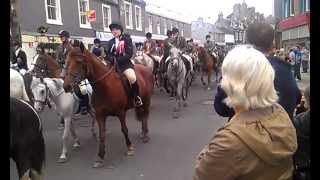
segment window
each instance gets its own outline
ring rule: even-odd
[[[46,19],[46,22],[49,24],[53,24],[62,25],[61,17],[60,0],[45,0]]]
[[[152,21],[152,17],[150,14],[148,18],[149,26],[149,32],[152,33],[152,28],[153,22]]]
[[[132,4],[128,2],[124,1],[125,18],[125,20],[126,28],[131,29],[133,29],[132,24]]]
[[[162,34],[166,35],[167,31],[167,23],[165,19],[163,23],[164,23],[164,33]]]
[[[181,28],[181,36],[184,36],[184,25],[182,25]]]
[[[135,6],[135,19],[136,29],[142,31],[142,25],[141,18],[142,20],[141,16],[142,18],[141,13],[141,8],[139,6]]]
[[[111,7],[108,5],[102,4],[103,21],[104,32],[105,31],[111,31],[109,30],[109,26],[111,23]]]
[[[294,4],[293,0],[289,0],[290,4],[290,16],[294,16]]]
[[[158,20],[157,23],[157,34],[160,34],[160,20]]]
[[[91,29],[91,25],[89,21],[88,22],[87,13],[89,10],[89,0],[78,0],[79,16],[80,28],[86,28]]]
[[[301,8],[300,6],[301,12],[300,10],[301,13],[304,12],[310,11],[309,2],[309,0],[301,0]]]

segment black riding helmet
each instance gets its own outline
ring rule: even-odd
[[[179,33],[179,29],[175,27],[172,29],[172,34]]]
[[[62,30],[61,31],[60,30],[58,34],[61,38],[62,37],[70,38],[70,33],[68,31]]]
[[[206,35],[206,39],[211,38],[211,36],[210,35]]]
[[[109,27],[110,31],[112,31],[112,29],[115,29],[113,28],[121,30],[122,33],[123,31],[123,27],[122,29],[121,23],[117,22],[114,22],[110,24]]]
[[[95,38],[97,39],[94,39],[94,44],[100,44],[101,42],[99,38]]]
[[[172,35],[172,31],[171,30],[167,30],[167,34],[166,32],[167,36],[171,36]]]
[[[146,34],[146,38],[151,38],[152,36],[153,35],[149,32],[147,33]]]

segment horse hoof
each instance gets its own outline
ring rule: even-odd
[[[93,168],[100,168],[104,166],[104,162],[99,160],[100,161],[95,161],[93,165]]]
[[[210,86],[209,88],[208,86],[207,90],[211,90]]]
[[[60,163],[66,163],[68,161],[67,157],[60,157],[57,162]]]
[[[73,150],[79,150],[80,148],[80,144],[81,143],[77,142],[73,144],[72,149]]]
[[[128,147],[127,156],[133,156],[135,151],[134,152],[134,147],[132,145]]]
[[[143,143],[148,143],[150,139],[148,135],[145,135],[141,138]]]
[[[179,118],[179,115],[176,111],[173,115],[174,120],[175,119]]]
[[[186,102],[182,105],[185,107],[189,106],[188,105]]]

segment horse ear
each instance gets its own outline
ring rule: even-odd
[[[43,77],[40,77],[40,82],[43,83],[44,81]]]

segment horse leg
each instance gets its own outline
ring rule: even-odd
[[[99,131],[99,139],[98,152],[98,156],[96,161],[94,162],[93,167],[94,168],[99,168],[104,166],[105,147],[105,133],[106,128],[105,127],[106,123],[106,119],[104,115],[100,113],[96,113],[96,118],[98,123]]]
[[[95,119],[96,119],[93,110],[92,112],[92,108],[90,108],[89,112],[88,112],[90,116],[92,121],[91,124],[91,130],[92,136],[93,136],[96,141],[97,139],[97,134],[95,130]]]
[[[148,133],[149,132],[148,127],[148,123],[149,113],[150,99],[146,101],[144,101],[145,103],[143,107],[144,108],[136,108],[135,110],[137,119],[140,121],[141,121],[142,127],[142,129],[141,138],[144,143],[147,143],[150,139]]]
[[[64,116],[64,121],[65,125],[64,132],[62,138],[63,143],[61,144],[63,145],[62,152],[58,160],[59,163],[63,163],[67,161],[67,141],[69,136],[71,124],[71,117],[69,116],[65,117]]]
[[[70,128],[71,134],[74,139],[75,142],[74,143],[72,148],[74,149],[72,150],[76,150],[80,148],[80,142],[78,136],[76,134],[74,125],[73,121],[71,121],[71,125]]]
[[[121,125],[121,130],[125,138],[126,143],[128,150],[127,155],[133,155],[134,153],[134,148],[129,138],[128,133],[128,129],[126,123],[126,114],[125,112],[121,112],[118,117],[120,121]]]
[[[176,104],[174,110],[175,114],[174,112],[174,118],[178,118],[179,117],[179,113],[181,108],[181,101],[182,89],[182,85],[183,84],[179,83],[177,85],[176,94],[177,92],[176,97]]]
[[[206,84],[203,79],[204,73],[205,73],[203,69],[201,72],[201,81],[204,87]]]

